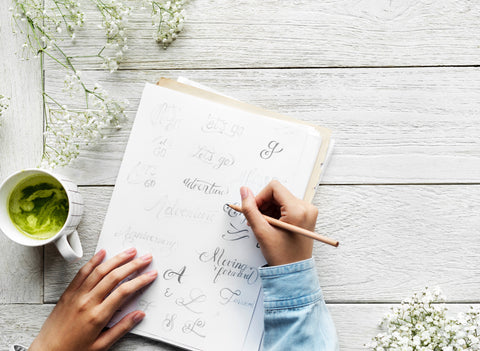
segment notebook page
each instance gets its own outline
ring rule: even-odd
[[[256,241],[243,216],[227,208],[225,203],[240,203],[239,187],[248,184],[256,193],[272,179],[279,179],[298,197],[302,198],[322,140],[314,128],[257,115],[162,87],[146,84],[98,244],[98,248],[107,248],[110,256],[132,246],[137,247],[139,254],[153,252],[154,260],[149,268],[160,271],[157,280],[119,312],[116,319],[137,308],[145,311],[147,316],[133,332],[194,350],[241,350],[244,345],[259,345],[261,336],[258,332],[249,334],[249,328],[263,316],[253,312],[258,304],[261,285],[257,268],[265,263]]]

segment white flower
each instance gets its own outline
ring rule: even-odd
[[[425,288],[422,292],[414,294],[413,296],[402,301],[399,307],[393,309],[383,320],[382,325],[386,331],[377,335],[366,347],[372,350],[416,350],[435,351],[439,350],[448,351],[454,351],[466,349],[480,351],[480,311],[472,309],[466,313],[461,313],[455,318],[450,318],[446,316],[447,309],[444,303],[445,298],[438,288],[432,290]]]
[[[103,20],[101,27],[105,32],[107,40],[104,48],[99,55],[103,60],[103,66],[113,72],[117,70],[119,64],[123,58],[123,54],[127,49],[127,30],[128,18],[131,12],[131,8],[126,5],[121,1],[113,0],[92,0],[102,14]]]
[[[185,12],[183,8],[187,0],[176,0],[172,1],[158,0],[144,0],[144,7],[151,8],[152,26],[154,30],[153,38],[159,43],[163,44],[163,47],[166,48],[177,38],[177,34],[184,30]]]
[[[1,117],[3,113],[9,106],[9,98],[6,97],[1,94],[0,95],[0,117]]]

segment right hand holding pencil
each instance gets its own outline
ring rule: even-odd
[[[295,262],[311,258],[313,249],[313,240],[303,236],[294,234],[282,229],[277,228],[269,224],[262,215],[263,214],[300,227],[313,231],[315,227],[318,211],[316,207],[296,197],[278,181],[274,180],[269,183],[257,196],[254,196],[251,190],[245,186],[240,189],[242,200],[242,210],[258,241],[263,254],[267,262],[270,266],[281,265]]]

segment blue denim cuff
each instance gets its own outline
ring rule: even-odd
[[[279,266],[265,267],[261,267],[259,271],[262,281],[264,296],[264,306],[266,310],[272,310],[298,308],[313,304],[317,302],[323,298],[313,258],[306,260]]]

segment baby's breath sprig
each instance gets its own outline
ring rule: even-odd
[[[186,3],[186,0],[144,0],[144,6],[151,8],[152,25],[154,29],[154,33],[153,35],[154,39],[166,49],[177,37],[178,33],[182,31],[184,27],[185,17],[185,12],[184,7]]]
[[[103,65],[111,72],[117,71],[120,62],[123,58],[124,52],[128,50],[127,41],[127,29],[128,19],[132,9],[126,5],[122,1],[116,0],[91,0],[96,6],[101,14],[103,19],[101,28],[104,29],[107,40],[104,48],[100,51],[99,55],[104,61]]]
[[[0,117],[2,116],[4,111],[9,108],[9,98],[4,96],[5,95],[0,94]],[[0,119],[0,123],[1,125],[1,121]]]
[[[79,155],[80,143],[87,146],[106,136],[105,131],[114,128],[119,129],[125,118],[125,108],[129,101],[119,101],[112,99],[100,85],[96,83],[92,90],[86,91],[81,78],[81,73],[77,71],[76,73],[67,75],[64,82],[64,91],[73,97],[86,92],[86,104],[89,108],[85,110],[75,110],[61,104],[49,95],[45,94],[48,104],[48,122],[46,128],[46,145],[41,166],[52,168],[67,165]]]
[[[126,103],[114,100],[98,85],[90,89],[82,79],[80,73],[72,63],[72,58],[66,54],[57,41],[56,34],[61,32],[65,29],[73,39],[75,35],[75,30],[84,23],[84,16],[80,9],[80,4],[73,0],[46,0],[53,5],[43,7],[42,0],[13,0],[13,16],[19,28],[26,36],[24,47],[29,49],[35,56],[42,55],[51,59],[66,70],[65,89],[75,96],[84,95],[84,110],[74,110],[61,103],[48,94],[42,86],[42,90],[46,115],[45,148],[42,162],[42,166],[51,168],[67,165],[79,155],[79,143],[90,144],[103,135],[105,127],[111,125],[118,127],[121,121],[125,119],[124,109]],[[43,76],[43,60],[41,60],[41,71]]]
[[[75,37],[75,31],[84,25],[85,17],[84,13],[80,9],[80,5],[77,0],[47,0],[45,5],[42,0],[13,0],[13,7],[11,8],[13,18],[16,23],[18,28],[26,35],[26,41],[23,46],[24,49],[30,49],[35,56],[47,50],[51,50],[57,41],[57,35],[66,30],[73,40]]]
[[[425,351],[437,351],[480,350],[480,311],[471,308],[469,312],[458,314],[456,318],[447,316],[447,308],[445,304],[445,298],[438,288],[433,290],[426,288],[422,292],[416,293],[410,298],[403,300],[400,307],[394,308],[384,318],[381,325],[386,331],[377,335],[369,344],[365,345],[368,349],[376,351],[394,350]]]

